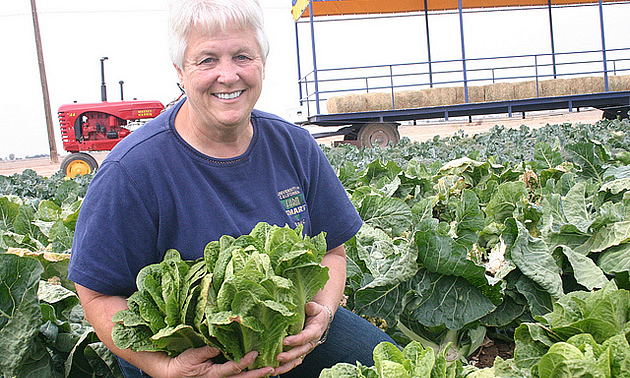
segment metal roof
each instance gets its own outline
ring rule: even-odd
[[[312,0],[312,7],[309,7],[311,0],[293,0],[292,12],[295,20],[304,17],[308,17],[310,9],[314,10],[313,16],[351,15],[356,14],[371,14],[417,12],[448,10],[459,9],[460,2],[463,9],[476,8],[517,7],[524,6],[550,6],[572,4],[581,4],[596,3],[600,1],[568,0],[557,1],[551,0],[520,1],[516,0],[429,0],[423,1],[413,0]],[[613,2],[617,0],[601,0],[605,2]]]

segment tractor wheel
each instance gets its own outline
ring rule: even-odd
[[[390,145],[388,144],[396,145],[400,139],[400,135],[397,128],[397,125],[393,123],[370,123],[361,127],[356,138],[360,141],[360,147],[372,147],[379,146],[384,147]]]
[[[64,175],[70,177],[74,177],[78,175],[84,175],[92,173],[98,168],[98,162],[90,155],[86,153],[78,152],[80,153],[73,153],[67,156],[61,163],[60,168]]]

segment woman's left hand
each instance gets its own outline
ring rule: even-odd
[[[306,355],[312,351],[318,344],[328,326],[330,320],[330,315],[327,309],[322,305],[316,302],[310,302],[305,305],[305,311],[306,317],[304,329],[299,333],[285,338],[283,344],[292,348],[285,352],[277,354],[277,360],[281,363],[279,367],[274,370],[274,375],[286,373],[302,363]]]

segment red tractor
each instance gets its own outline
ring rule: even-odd
[[[84,104],[72,104],[62,105],[57,112],[60,123],[62,140],[64,149],[71,153],[62,162],[60,168],[65,175],[73,177],[79,174],[88,174],[97,169],[98,163],[95,158],[84,151],[106,151],[110,150],[125,137],[131,133],[134,128],[155,117],[164,109],[164,105],[158,101],[121,101]]]

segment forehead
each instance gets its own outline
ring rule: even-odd
[[[225,28],[214,27],[212,30],[205,27],[193,26],[189,31],[187,38],[187,50],[194,50],[203,46],[203,48],[231,48],[242,49],[260,53],[260,47],[258,44],[254,30],[250,27],[229,26]]]

